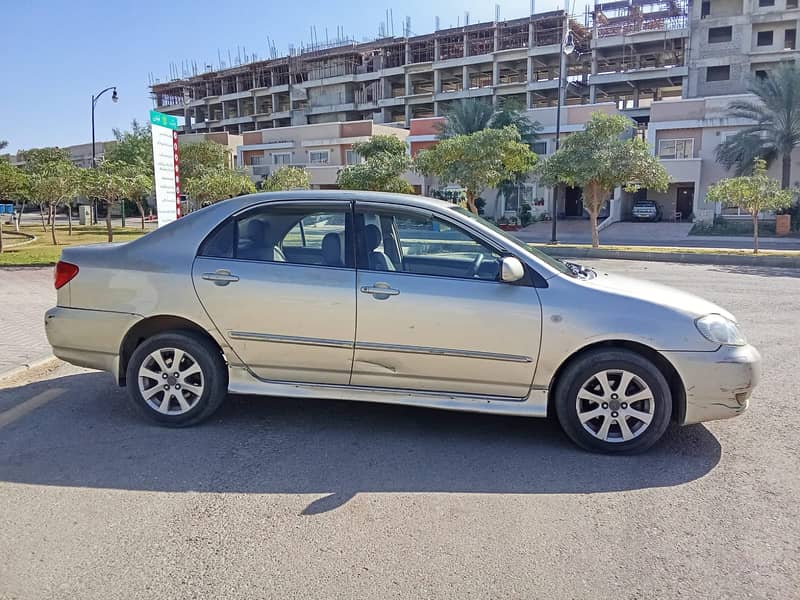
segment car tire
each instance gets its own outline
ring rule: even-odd
[[[221,405],[227,394],[228,377],[226,365],[220,352],[202,336],[189,331],[174,331],[159,334],[145,340],[134,351],[127,365],[126,376],[129,400],[135,409],[150,419],[162,425],[172,427],[185,427],[199,423],[212,415]],[[174,363],[177,358],[179,362],[176,370]]]
[[[579,446],[589,451],[613,454],[635,454],[647,450],[661,438],[670,421],[672,410],[672,397],[669,386],[663,374],[651,361],[639,354],[625,349],[601,349],[586,353],[568,365],[557,382],[554,399],[557,417],[566,435]]]

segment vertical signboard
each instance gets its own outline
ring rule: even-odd
[[[180,199],[180,183],[178,137],[177,129],[178,125],[176,117],[150,110],[150,116],[152,136],[156,199],[159,227],[168,224],[181,216]]]

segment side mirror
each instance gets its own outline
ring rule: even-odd
[[[509,283],[516,282],[524,277],[525,271],[523,264],[516,257],[510,256],[502,259],[501,264],[501,281]]]

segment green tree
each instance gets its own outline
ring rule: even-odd
[[[210,140],[205,140],[195,143],[182,144],[179,151],[180,161],[180,174],[183,181],[202,176],[207,172],[224,169],[230,169],[230,152],[226,146]]]
[[[23,197],[28,199],[35,205],[39,205],[42,221],[43,231],[47,231],[45,220],[45,211],[47,211],[47,222],[52,225],[52,221],[55,217],[55,207],[46,196],[49,185],[43,172],[60,169],[57,165],[71,164],[70,155],[67,150],[55,147],[47,147],[27,150],[20,153],[20,157],[23,162],[23,169],[29,177]],[[52,229],[53,244],[55,244],[55,233]]]
[[[154,172],[152,138],[151,128],[147,125],[142,125],[134,118],[128,131],[113,130],[116,142],[110,151],[106,153],[106,159],[119,163],[119,174],[123,177],[124,197],[135,203],[140,214],[141,228],[145,229],[145,202],[147,197],[151,195],[154,188]]]
[[[297,189],[311,189],[310,177],[307,171],[302,168],[289,166],[280,168],[272,173],[259,184],[262,191],[270,192]]]
[[[662,191],[667,189],[669,179],[665,170],[643,140],[634,136],[624,140],[622,136],[633,128],[632,122],[626,117],[595,112],[585,126],[583,131],[570,134],[557,152],[543,162],[539,171],[540,181],[546,185],[580,186],[583,191],[584,206],[589,214],[591,223],[593,248],[599,246],[597,220],[600,209],[616,187],[622,186],[628,191],[634,191],[642,187]]]
[[[499,103],[499,107],[496,111],[490,104],[478,98],[468,98],[452,103],[450,108],[445,112],[446,121],[439,126],[441,140],[458,135],[467,135],[487,128],[500,129],[509,126],[515,127],[520,134],[521,140],[531,146],[536,140],[541,129],[539,121],[530,121],[526,116],[524,106],[517,98],[502,99]]]
[[[126,180],[124,173],[128,165],[115,161],[106,160],[95,169],[83,169],[81,175],[81,189],[85,196],[106,204],[106,222],[108,242],[113,242],[113,233],[111,216],[113,206],[126,195]]]
[[[202,174],[183,181],[183,190],[193,199],[203,205],[246,194],[255,193],[255,185],[245,173],[225,168],[220,169],[208,170]]]
[[[5,140],[0,140],[0,151],[8,146],[8,142]]]
[[[792,151],[800,145],[800,69],[793,61],[776,67],[767,78],[752,77],[747,90],[756,96],[756,100],[736,100],[730,103],[727,113],[729,117],[744,119],[755,123],[743,127],[739,132],[718,146],[716,152],[717,161],[728,169],[734,168],[737,174],[751,173],[755,158],[762,158],[769,162],[777,158],[781,159],[781,187],[787,189],[790,185]]]
[[[445,183],[452,183],[462,186],[466,191],[467,202],[471,212],[478,213],[475,200],[486,188],[495,187],[502,181],[511,179],[529,172],[535,167],[538,157],[527,145],[521,142],[520,134],[515,127],[510,126],[502,129],[486,129],[467,135],[460,135],[442,140],[430,149],[423,150],[418,153],[415,162],[416,170],[426,176],[435,176]]]
[[[754,235],[754,253],[758,253],[758,221],[760,212],[785,208],[791,205],[798,190],[783,189],[778,181],[767,176],[766,172],[767,164],[763,159],[756,159],[752,170],[754,174],[747,176],[742,176],[721,180],[710,187],[707,192],[706,201],[719,202],[726,206],[744,208],[752,216]]]
[[[16,195],[24,190],[26,183],[26,174],[16,167],[5,161],[0,160],[0,203],[6,203]],[[2,229],[3,218],[0,217],[0,254],[3,250]]]
[[[40,165],[28,175],[27,193],[31,200],[46,208],[49,220],[52,245],[58,245],[55,230],[55,218],[58,205],[71,202],[80,192],[80,170],[72,163],[68,161],[52,161]],[[69,234],[72,235],[71,216],[71,211],[68,206],[69,228]]]
[[[353,144],[353,150],[363,158],[363,162],[345,167],[338,172],[337,183],[341,189],[346,189],[380,191],[400,193],[413,193],[413,187],[401,177],[410,167],[411,163],[404,140],[390,135],[375,135],[369,141]]]

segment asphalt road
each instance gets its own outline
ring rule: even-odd
[[[129,409],[108,376],[63,365],[0,384],[0,469],[0,598],[562,598],[800,598],[800,433],[797,426],[800,271],[597,261],[595,265],[685,287],[731,308],[764,356],[764,376],[749,413],[736,419],[669,430],[662,442],[646,455],[622,458],[593,455],[574,449],[552,422],[353,403],[231,397],[211,423],[188,430],[166,430],[143,422]]]

